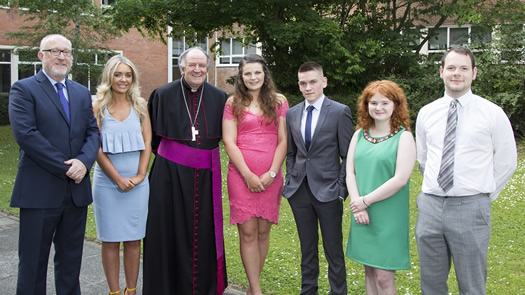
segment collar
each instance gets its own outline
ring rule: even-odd
[[[61,83],[64,85],[64,88],[68,88],[66,86],[66,79],[60,80],[62,81],[57,81],[53,79],[47,74],[43,68],[42,67],[42,71],[46,77],[47,77],[51,84],[55,87],[55,84],[60,82]]]
[[[458,98],[457,99],[458,102],[460,106],[465,107],[473,98],[473,94],[471,89],[469,89],[465,94]],[[446,94],[446,92],[445,92],[444,97],[447,104],[449,104],[451,100],[455,99],[451,97]]]
[[[202,88],[205,82],[199,86],[199,88],[195,89],[197,90],[192,89],[190,85],[185,81],[184,76],[183,74],[181,78],[180,78],[182,81],[183,87],[184,85],[185,90],[193,92],[199,92]]]
[[[304,111],[306,111],[307,107],[311,105],[313,105],[316,110],[320,111],[326,96],[324,95],[321,96],[321,97],[312,104],[308,103],[309,102],[305,100],[304,103],[305,101],[304,107]]]

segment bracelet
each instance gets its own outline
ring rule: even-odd
[[[365,202],[364,197],[362,199],[363,204],[365,204],[368,209],[369,205]]]

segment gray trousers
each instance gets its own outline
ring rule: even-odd
[[[487,194],[480,194],[471,196],[455,197],[442,197],[421,193],[417,197],[418,216],[415,231],[420,263],[420,270],[421,288],[422,294],[433,295],[448,294],[447,279],[453,259],[460,294],[464,295],[481,294],[486,294],[485,286],[487,278],[487,255],[491,231],[491,201]]]
[[[319,260],[318,256],[319,228],[322,236],[323,246],[328,264],[328,278],[331,288],[330,295],[346,295],[348,291],[347,287],[345,261],[343,249],[342,236],[342,224],[343,202],[339,200],[324,203],[320,202],[315,198],[306,182],[303,182],[295,194],[288,199],[290,205],[295,219],[300,241],[301,253],[301,270],[302,280],[301,295],[313,295],[318,294]]]

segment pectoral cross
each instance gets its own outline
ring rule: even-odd
[[[200,134],[199,133],[198,129],[197,131],[195,127],[196,126],[192,126],[192,141],[196,141],[196,135]]]

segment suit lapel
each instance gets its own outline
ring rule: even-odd
[[[44,91],[60,113],[65,121],[69,124],[68,120],[63,107],[59,99],[57,92],[54,87],[49,80],[41,70],[37,75],[37,80]]]
[[[295,117],[293,118],[293,122],[290,122],[294,125],[293,126],[292,130],[296,130],[298,134],[298,135],[295,137],[299,139],[300,143],[296,143],[297,146],[301,146],[306,153],[306,149],[303,137],[301,131],[301,121],[303,113],[305,107],[305,103],[303,99],[303,102],[299,104],[295,111]]]
[[[76,116],[78,112],[78,105],[76,100],[75,99],[76,97],[73,84],[69,79],[65,80],[66,85],[66,89],[68,93],[69,106],[70,116],[70,122],[71,124],[75,118],[76,120]]]
[[[321,109],[316,126],[312,140],[310,145],[310,149],[311,151],[313,145],[315,145],[316,138],[317,138],[320,131],[327,117],[330,110],[330,106],[331,102],[327,97],[325,97]]]

